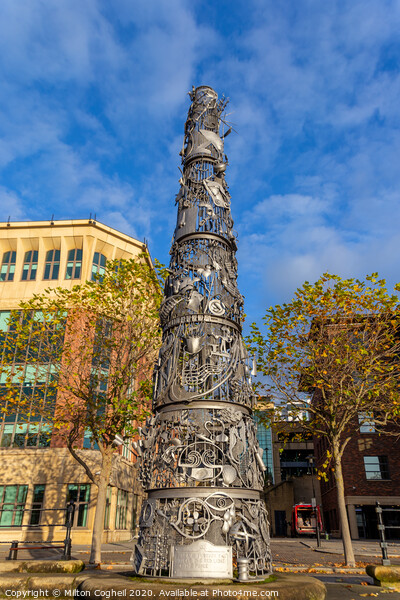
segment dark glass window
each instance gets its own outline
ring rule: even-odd
[[[86,429],[84,434],[83,447],[85,449],[99,450],[99,447],[96,441],[94,440],[90,430]]]
[[[5,340],[6,340],[9,328],[9,320],[11,311],[0,311],[0,361],[3,362],[4,344]]]
[[[0,485],[0,526],[20,526],[22,523],[28,487],[27,485]]]
[[[60,258],[60,250],[49,250],[46,254],[46,259],[43,280],[57,280],[59,276]]]
[[[45,484],[38,484],[34,486],[33,495],[32,506],[29,524],[32,525],[36,525],[40,524],[41,516],[41,510],[43,506],[44,495],[45,491]]]
[[[139,496],[136,494],[133,495],[132,513],[132,517],[131,526],[130,528],[133,532],[136,528],[137,524],[138,508],[138,504]]]
[[[14,279],[15,268],[16,258],[16,251],[8,251],[3,254],[2,264],[0,272],[0,281],[13,281]]]
[[[301,449],[296,450],[290,449],[283,449],[280,455],[281,479],[284,481],[290,478],[305,475],[309,473],[310,466],[308,456],[311,450]]]
[[[86,527],[87,523],[87,517],[89,505],[90,495],[90,484],[72,484],[68,486],[67,503],[72,500],[75,504],[74,527]]]
[[[112,493],[112,489],[109,485],[107,488],[106,502],[104,518],[104,529],[109,529],[110,513],[111,501]]]
[[[56,370],[52,364],[60,360],[65,328],[63,322],[54,326],[54,336],[50,331],[50,337],[42,335],[41,326],[43,316],[41,311],[36,311],[33,315],[30,339],[25,341],[20,346],[15,335],[16,321],[24,317],[20,312],[13,313],[10,320],[10,311],[0,311],[0,368],[2,372],[0,384],[0,397],[4,397],[7,392],[6,384],[8,376],[15,368],[19,374],[15,382],[12,394],[15,399],[21,397],[21,402],[18,407],[14,404],[5,406],[5,411],[0,413],[0,447],[22,447],[26,448],[41,447],[46,447],[50,446],[51,426],[44,414],[54,413],[56,398]],[[4,340],[10,335],[10,348],[15,348],[15,353],[4,351]],[[43,416],[36,408],[38,404],[43,405],[44,411]],[[33,359],[35,363],[29,363]]]
[[[107,260],[105,255],[95,251],[93,260],[91,277],[92,281],[101,279],[105,271],[106,262]]]
[[[364,456],[364,463],[366,478],[369,480],[373,480],[390,479],[389,473],[388,456]]]
[[[21,279],[24,281],[31,281],[36,279],[37,270],[38,262],[38,251],[34,250],[30,250],[25,253],[22,275]]]
[[[118,491],[116,511],[115,525],[115,529],[127,529],[127,518],[128,496],[128,492],[120,489]]]
[[[16,447],[20,448],[45,447],[50,447],[51,432],[50,428],[44,423],[44,419],[40,415],[33,417],[36,421],[35,423],[25,423],[26,415],[21,415],[15,412],[6,416],[4,423],[0,423],[0,447]]]
[[[375,433],[376,431],[375,426],[375,422],[373,416],[373,414],[371,413],[360,412],[358,415],[358,418],[360,426],[360,433]]]
[[[82,259],[82,249],[73,249],[68,251],[67,265],[65,279],[79,279],[81,275]]]

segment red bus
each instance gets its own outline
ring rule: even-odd
[[[319,506],[314,507],[310,504],[298,504],[293,507],[291,528],[292,536],[303,535],[316,535],[316,514],[318,519],[319,530],[320,534],[323,531],[323,527],[321,515],[321,511]]]

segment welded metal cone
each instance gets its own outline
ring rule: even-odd
[[[182,156],[183,171],[176,200],[178,211],[164,300],[160,310],[163,341],[155,371],[154,416],[142,433],[140,475],[149,496],[142,509],[139,541],[134,550],[133,561],[137,573],[154,576],[215,578],[232,577],[234,562],[240,566],[241,577],[258,577],[270,574],[269,528],[266,510],[261,495],[264,467],[252,415],[253,395],[250,374],[252,366],[243,343],[241,331],[243,299],[237,287],[236,237],[230,210],[230,197],[225,179],[227,160],[224,150],[223,114],[227,101],[208,86],[200,86],[189,93],[192,101],[186,122]]]

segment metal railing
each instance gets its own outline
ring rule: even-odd
[[[72,547],[71,538],[71,532],[73,525],[75,509],[75,503],[71,500],[66,507],[58,508],[34,508],[18,510],[18,514],[27,512],[33,514],[56,511],[64,513],[65,517],[62,523],[39,523],[34,523],[6,525],[0,525],[0,529],[16,529],[27,528],[31,529],[44,527],[66,527],[66,534],[65,539],[55,541],[29,540],[21,540],[1,541],[0,544],[11,544],[9,554],[6,560],[17,560],[18,550],[46,549],[63,548],[62,560],[71,560],[71,551]],[[35,546],[30,546],[30,544],[38,544]]]
[[[382,565],[389,566],[391,563],[388,554],[387,550],[388,544],[387,545],[385,530],[388,529],[400,529],[400,525],[385,525],[383,521],[383,511],[400,512],[400,508],[395,509],[390,507],[382,508],[378,500],[376,503],[375,510],[377,515],[378,525],[377,524],[380,540],[380,545],[382,553]]]

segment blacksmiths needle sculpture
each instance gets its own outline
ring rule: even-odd
[[[160,312],[163,340],[155,370],[154,413],[143,428],[137,448],[140,459],[140,477],[149,496],[142,509],[139,538],[132,560],[137,573],[150,576],[219,578],[232,577],[235,562],[241,580],[264,577],[271,572],[271,557],[269,547],[269,526],[265,506],[261,496],[265,470],[252,416],[254,397],[251,382],[251,365],[241,335],[243,299],[237,287],[236,235],[233,229],[228,188],[225,178],[227,159],[224,151],[223,116],[227,101],[209,87],[201,86],[190,92],[191,104],[186,122],[183,147],[181,152],[183,168],[177,200],[178,211],[164,300]]]

